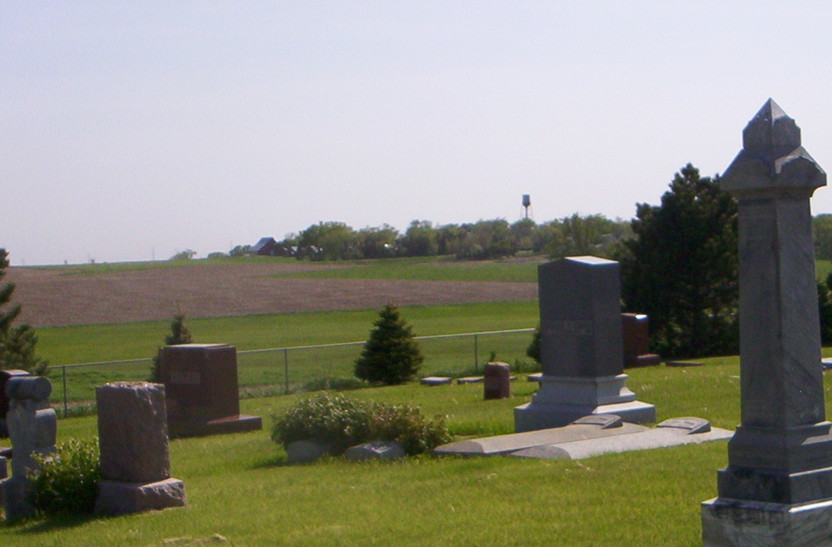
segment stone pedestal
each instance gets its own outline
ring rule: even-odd
[[[584,416],[595,415],[615,415],[628,422],[635,423],[648,423],[656,421],[656,413],[654,405],[635,400],[636,395],[624,385],[628,377],[625,373],[614,376],[590,378],[541,376],[539,391],[533,396],[532,401],[515,409],[515,431],[519,432],[565,426]]]
[[[634,393],[624,386],[628,376],[623,373],[623,354],[619,268],[618,262],[592,257],[570,257],[541,265],[538,272],[540,316],[541,387],[530,403],[515,408],[515,431],[520,432],[566,425],[583,416],[595,414],[616,414],[626,421],[637,423],[656,421],[655,406],[638,401]]]
[[[739,200],[741,401],[742,422],[729,444],[727,467],[718,473],[718,498],[702,504],[703,539],[707,545],[829,545],[832,541],[832,424],[826,421],[822,373],[811,211],[808,201],[815,189],[826,184],[826,175],[802,147],[799,127],[770,99],[743,130],[743,149],[725,173],[721,184]]]
[[[161,384],[121,382],[97,387],[96,392],[102,479],[99,484],[99,492],[95,508],[95,513],[120,514],[185,505],[185,490],[182,481],[170,477],[170,469],[164,388]]]
[[[186,437],[261,430],[263,424],[259,416],[240,415],[237,371],[236,348],[222,344],[184,344],[162,348],[159,355],[161,378],[165,386],[168,412],[168,423],[172,437]]]

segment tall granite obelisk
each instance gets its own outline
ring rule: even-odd
[[[739,258],[741,373],[741,423],[728,447],[728,467],[718,472],[718,497],[702,504],[703,541],[705,545],[832,545],[832,425],[825,418],[818,309],[811,216],[809,200],[816,188],[826,185],[826,174],[801,145],[800,128],[770,99],[743,130],[743,149],[723,175],[722,186],[739,200]]]

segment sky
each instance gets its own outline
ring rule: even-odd
[[[832,2],[699,0],[695,2],[645,1],[316,1],[0,1],[0,243],[14,265],[163,260],[189,248],[200,257],[270,236],[278,239],[322,221],[340,221],[358,229],[387,223],[402,231],[416,218],[446,225],[500,218],[513,222],[523,217],[522,194],[531,195],[530,217],[540,223],[578,213],[632,219],[638,203],[658,204],[674,174],[689,162],[709,176],[723,172],[741,148],[741,130],[770,97],[802,128],[803,145],[821,166],[832,170]],[[812,201],[813,214],[832,213],[832,189],[820,188]]]

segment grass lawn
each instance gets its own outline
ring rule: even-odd
[[[0,527],[0,545],[159,545],[174,538],[204,539],[217,532],[236,545],[415,545],[434,544],[695,545],[700,540],[699,503],[716,495],[716,470],[728,463],[725,442],[598,457],[577,462],[526,460],[507,458],[470,459],[419,457],[395,463],[349,463],[335,459],[315,464],[288,466],[284,450],[269,439],[270,417],[309,394],[242,400],[243,412],[263,416],[267,431],[171,441],[172,475],[185,481],[189,507],[113,518],[71,517]],[[737,358],[708,359],[705,367],[632,369],[628,384],[642,400],[656,404],[660,420],[675,416],[695,415],[710,419],[715,426],[733,428],[739,421],[739,390]],[[529,400],[537,385],[518,379],[511,400],[482,401],[482,385],[426,387],[415,384],[350,392],[350,396],[388,402],[406,402],[420,406],[426,415],[445,414],[452,432],[457,435],[509,433],[513,427],[512,408]],[[59,420],[59,437],[92,438],[96,433],[94,416]]]

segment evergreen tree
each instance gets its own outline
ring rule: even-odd
[[[375,328],[371,332],[360,357],[355,363],[355,376],[366,381],[391,385],[401,384],[411,379],[416,375],[423,360],[419,347],[412,335],[412,329],[400,315],[398,308],[392,304],[387,304],[379,313],[379,318],[374,324]]]
[[[166,346],[193,343],[193,337],[186,323],[186,315],[182,313],[175,314],[170,326],[171,332],[165,337],[164,342]],[[161,372],[159,368],[159,359],[158,354],[152,358],[151,373],[148,381],[157,383],[161,382]]]
[[[12,326],[13,321],[17,318],[21,310],[21,305],[13,305],[5,309],[1,308],[9,304],[15,287],[14,283],[6,283],[0,289],[0,369],[22,369],[36,375],[45,375],[49,363],[35,355],[37,339],[34,328],[27,324]],[[6,269],[9,265],[8,254],[5,249],[0,249],[0,281],[5,275]]]
[[[700,177],[698,169],[689,164],[673,177],[669,190],[661,197],[661,206],[637,205],[637,218],[631,222],[635,237],[625,242],[619,256],[622,274],[622,295],[625,311],[649,314],[650,319],[651,341],[654,351],[666,357],[700,356],[735,353],[738,349],[738,290],[737,205],[733,198],[720,188],[718,178]]]
[[[0,343],[10,329],[12,323],[19,314],[21,310],[20,305],[14,305],[5,309],[1,307],[9,304],[15,287],[14,283],[5,283],[0,289]],[[0,249],[0,280],[2,280],[6,273],[5,269],[9,266],[8,255],[5,249]]]

